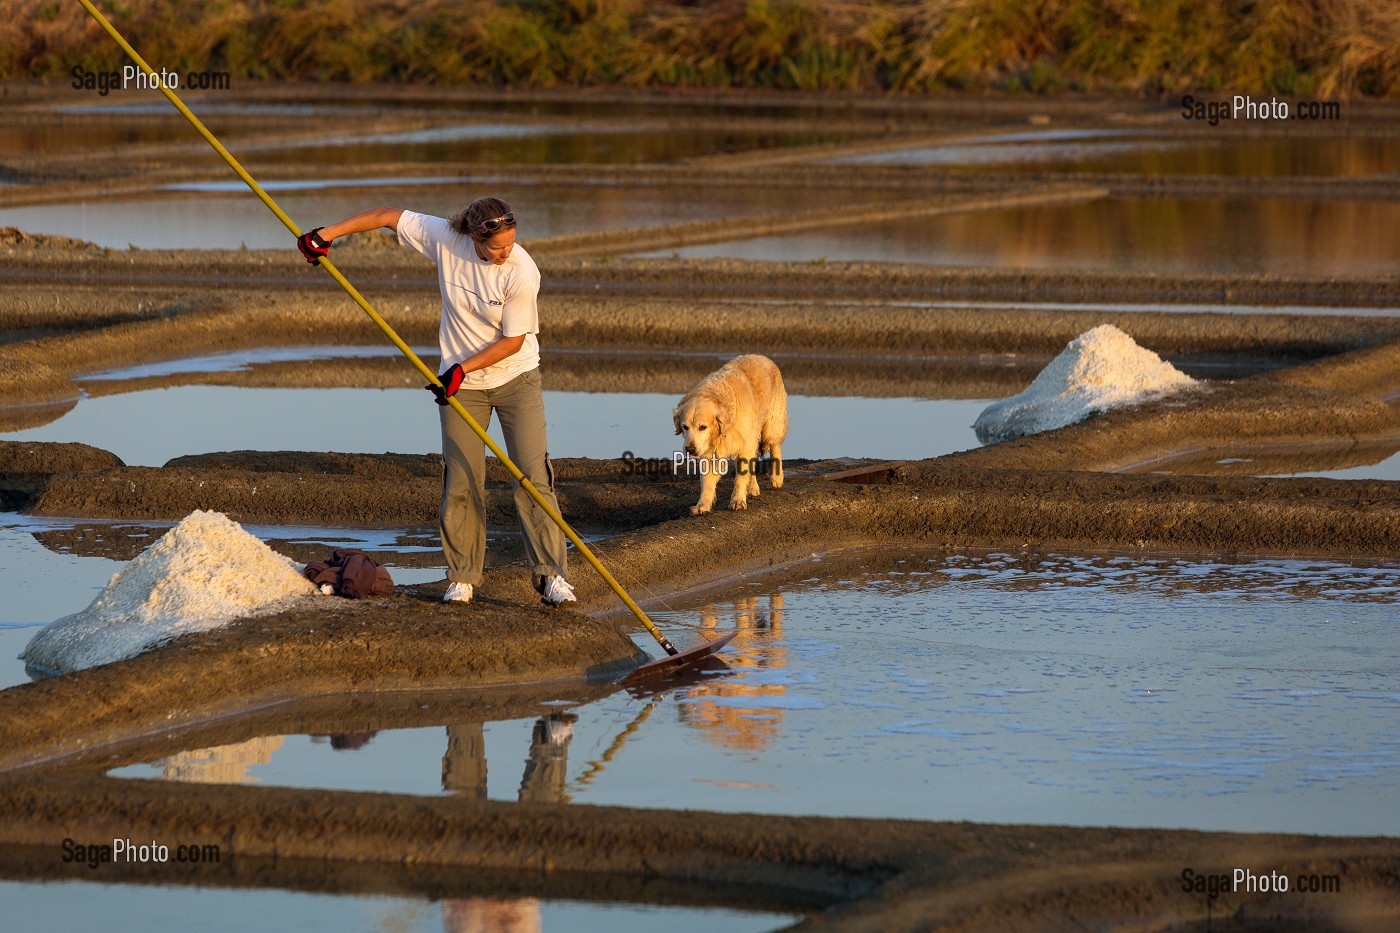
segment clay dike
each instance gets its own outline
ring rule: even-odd
[[[981,930],[1113,925],[1135,917],[1145,929],[1205,929],[1222,905],[1181,890],[1181,869],[1202,861],[1343,876],[1344,897],[1262,894],[1229,903],[1237,928],[1389,929],[1400,914],[1400,842],[1386,839],[984,825],[702,813],[591,806],[557,807],[317,790],[186,785],[104,778],[107,769],[183,748],[230,743],[295,725],[376,729],[430,723],[449,706],[459,719],[485,721],[549,698],[598,699],[638,657],[627,619],[602,581],[580,566],[577,611],[542,610],[507,546],[466,613],[438,603],[444,583],[399,587],[391,597],[325,602],[182,639],[133,659],[0,692],[0,863],[7,878],[63,878],[57,841],[72,835],[217,843],[233,858],[196,869],[131,866],[103,879],[234,886],[269,884],[324,891],[509,892],[806,912],[805,928]],[[546,360],[546,385],[677,392],[727,354],[762,349],[786,368],[791,392],[909,394],[909,385],[971,398],[987,391],[986,370],[947,359],[1016,351],[1049,358],[1088,321],[1117,323],[1154,352],[1244,367],[1178,405],[1167,399],[1019,441],[861,472],[862,460],[790,461],[783,490],[764,489],[745,511],[689,517],[693,479],[629,475],[623,460],[556,460],[561,507],[617,577],[675,596],[718,592],[756,574],[780,581],[798,560],[882,549],[1082,549],[1134,554],[1283,555],[1393,561],[1400,553],[1400,490],[1395,482],[1155,474],[1153,465],[1247,448],[1303,463],[1373,462],[1400,448],[1400,335],[1388,318],[1189,315],[1159,313],[912,311],[892,299],[836,314],[809,296],[822,291],[824,269],[739,270],[724,292],[677,297],[700,268],[711,283],[733,264],[591,263],[561,255],[547,271],[565,284],[544,310],[556,354]],[[188,265],[190,275],[226,277],[222,290],[179,281],[177,257],[11,241],[0,268],[33,270],[23,289],[2,279],[4,327],[32,333],[0,348],[6,424],[44,423],[75,403],[95,370],[239,348],[252,339],[292,344],[371,343],[374,336],[343,325],[348,311],[317,283],[271,289],[258,276],[281,277],[266,254],[218,254]],[[433,524],[440,465],[434,456],[239,451],[179,458],[159,468],[133,467],[91,446],[0,441],[0,492],[8,507],[41,516],[175,521],[199,507],[243,522],[404,527]],[[237,384],[414,384],[413,372],[369,361],[339,368],[278,366],[227,376]],[[382,274],[407,340],[428,339],[434,326],[432,294],[368,248],[365,263]],[[1275,300],[1351,287],[1344,283],[1279,279],[1245,284]],[[1089,277],[1076,286],[1099,298],[1149,289],[1144,279]],[[492,467],[491,512],[505,524],[511,491],[503,469]],[[1008,300],[1037,283],[962,275]],[[1005,395],[1025,387],[1035,368],[992,380]],[[815,358],[839,338],[847,360]],[[196,377],[143,377],[142,388]],[[895,270],[887,283],[929,275]],[[1070,287],[1047,272],[1044,287]],[[622,295],[620,280],[645,283]]]

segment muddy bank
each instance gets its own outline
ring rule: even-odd
[[[1074,470],[1147,470],[1161,461],[1250,446],[1327,449],[1337,457],[1392,448],[1400,437],[1400,409],[1379,399],[1393,393],[1399,342],[1235,382],[1211,383],[1187,394],[1108,414],[1056,431],[912,465],[904,485],[919,505],[885,506],[890,491],[876,488],[833,489],[810,478],[803,464],[789,464],[790,487],[762,499],[763,523],[786,527],[791,538],[777,540],[803,554],[847,543],[871,544],[910,539],[941,546],[1051,546],[1192,552],[1315,554],[1381,558],[1395,554],[1392,483],[1339,483],[1318,498],[1319,481],[1240,481],[1233,489],[1188,476],[1125,487]],[[77,458],[66,452],[44,471],[17,461],[0,471],[13,497],[37,515],[175,521],[197,508],[216,509],[240,521],[279,524],[433,526],[441,467],[435,457],[247,453],[178,459],[164,468],[125,468],[93,452]],[[582,529],[617,532],[686,517],[698,481],[639,474],[623,461],[560,460],[558,488],[565,516]],[[495,524],[511,525],[513,486],[500,464],[492,464],[489,507]],[[849,517],[805,529],[803,514],[815,499]],[[958,512],[930,512],[930,494],[947,495],[956,490]],[[1038,478],[1019,488],[1001,470],[1034,470]],[[1023,489],[1043,486],[1048,500],[1027,508]],[[859,513],[877,508],[890,513],[879,522],[865,521]],[[733,561],[709,556],[697,565],[724,567]],[[1124,501],[1149,503],[1141,510],[1123,509]],[[704,523],[739,519],[726,515],[697,520]]]
[[[162,868],[142,865],[103,864],[103,879],[118,884],[158,884],[169,887],[228,888],[256,888],[338,895],[370,895],[449,902],[473,898],[563,900],[605,905],[632,904],[665,907],[725,907],[736,910],[793,914],[820,911],[840,902],[835,892],[735,883],[722,884],[650,876],[580,872],[559,873],[537,869],[511,871],[476,868],[464,872],[461,866],[390,863],[332,862],[305,859],[243,856],[218,866],[192,865],[178,878]],[[0,849],[0,879],[23,881],[72,879],[72,864],[53,864],[46,847],[18,845]]]
[[[76,387],[60,374],[27,364],[14,364],[14,370],[19,370],[16,378],[7,381],[0,372],[0,383],[10,381],[8,389],[14,393],[9,397],[27,400],[11,405],[0,405],[0,432],[18,431],[51,423],[73,409],[78,401]],[[31,398],[57,395],[62,396],[70,387],[75,394],[52,401],[27,401]],[[5,369],[5,361],[0,361],[0,370]]]
[[[101,557],[124,562],[134,558],[169,530],[174,522],[142,521],[129,522],[62,520],[37,529],[32,523],[24,530],[51,552],[82,557]],[[382,536],[371,545],[356,541],[341,542],[364,552],[382,564],[392,564],[395,569],[427,567],[442,569],[443,559],[435,527],[397,529],[395,534]],[[328,559],[333,546],[294,528],[285,533],[290,537],[280,537],[275,530],[262,539],[272,549],[299,563]],[[524,548],[518,537],[500,535],[493,538],[486,554],[486,570],[523,558]]]
[[[844,360],[911,364],[933,358],[1052,358],[1073,338],[1098,324],[1112,323],[1158,354],[1179,359],[1287,363],[1368,347],[1400,338],[1400,319],[1384,317],[1185,313],[1023,308],[933,308],[874,302],[862,305],[809,302],[774,303],[704,299],[612,298],[555,295],[541,301],[546,351],[625,352],[629,357],[612,365],[623,377],[677,353],[737,354],[743,352],[815,356],[820,361]],[[75,375],[156,360],[205,355],[251,347],[305,346],[387,346],[385,336],[339,293],[278,290],[275,295],[234,293],[221,299],[224,307],[148,321],[121,324],[10,345],[4,352],[13,359],[51,365]],[[403,339],[418,347],[435,348],[440,303],[436,292],[425,287],[380,303],[378,308]]]
[[[469,606],[445,606],[439,601],[445,584],[420,588],[399,586],[393,596],[357,601],[328,597],[311,598],[303,607],[269,616],[236,622],[218,631],[183,637],[166,646],[127,660],[0,692],[0,770],[51,762],[137,737],[147,737],[319,695],[571,682],[621,676],[639,657],[631,641],[610,623],[593,621],[572,611],[544,609],[536,599],[507,604],[485,591]]]
[[[660,264],[624,264],[640,278],[625,285],[606,281],[580,295],[552,283],[540,300],[546,352],[573,349],[651,354],[752,352],[907,365],[931,357],[1054,357],[1073,337],[1099,324],[1112,323],[1155,352],[1177,360],[1256,362],[1279,365],[1372,346],[1400,337],[1400,320],[1382,316],[1143,312],[1127,310],[996,307],[929,307],[899,302],[884,288],[910,272],[923,301],[939,300],[969,275],[954,270],[924,279],[908,267],[837,264],[830,267],[697,262],[684,276],[673,276]],[[234,279],[194,300],[178,288],[160,294],[145,284],[132,295],[126,288],[86,285],[76,298],[61,284],[0,285],[0,296],[24,295],[29,304],[9,313],[12,328],[48,328],[50,334],[9,342],[0,353],[15,364],[50,366],[69,377],[161,360],[280,345],[387,347],[385,336],[334,286],[313,276],[257,288],[255,267],[226,269]],[[430,279],[414,271],[387,292],[366,288],[369,298],[405,340],[416,346],[435,347],[440,300]],[[989,300],[1055,301],[1053,276],[1028,275],[1016,286],[1024,295],[980,295]],[[1114,286],[1099,276],[1079,276],[1071,301],[1102,302]],[[764,300],[784,294],[783,278],[822,290],[824,300]],[[711,283],[734,282],[735,294],[722,298],[699,282],[708,269]],[[611,264],[576,266],[579,274],[617,278]],[[867,290],[869,301],[830,303],[831,294],[850,294]],[[1152,301],[1166,300],[1159,283],[1145,280]],[[46,299],[50,295],[65,309],[57,316],[46,315]],[[685,291],[692,283],[697,293],[686,298],[664,296],[670,287]],[[148,270],[155,278],[175,273],[156,264]],[[639,358],[631,366],[642,373],[655,361]],[[752,278],[764,268],[771,274],[761,283]],[[664,281],[648,280],[647,270],[655,269]],[[843,276],[857,280],[851,287],[836,284]],[[1281,289],[1297,284],[1274,279]]]
[[[595,679],[489,687],[463,685],[432,689],[323,695],[294,699],[231,716],[185,725],[157,734],[144,734],[78,751],[62,760],[63,773],[83,773],[96,776],[116,768],[156,761],[179,751],[236,745],[271,736],[364,736],[384,731],[478,724],[540,716],[563,701],[584,705],[619,692],[613,681]]]
[[[1142,405],[1096,415],[1076,425],[947,456],[942,462],[962,467],[1097,470],[1135,470],[1162,460],[1193,456],[1205,451],[1290,445],[1301,447],[1331,445],[1337,449],[1386,447],[1400,442],[1400,408],[1385,401],[1400,395],[1400,341],[1234,382],[1209,383]]]
[[[1394,840],[940,824],[507,805],[389,795],[121,782],[94,776],[113,763],[300,726],[360,729],[427,722],[451,707],[466,721],[528,711],[544,690],[391,696],[369,692],[561,679],[548,696],[593,697],[585,675],[631,654],[630,640],[581,614],[544,612],[516,564],[492,573],[472,607],[441,607],[440,586],[404,587],[392,598],[257,620],[110,667],[0,693],[0,754],[5,762],[63,761],[0,779],[0,870],[19,878],[93,877],[89,869],[59,863],[61,838],[219,841],[230,858],[216,870],[101,878],[425,893],[574,893],[806,910],[838,897],[847,903],[809,922],[810,928],[1038,930],[1062,926],[1239,929],[1393,929],[1400,913]],[[922,358],[937,354],[1051,356],[1091,325],[1112,322],[1160,353],[1279,364],[1376,346],[1399,335],[1394,320],[900,308],[899,301],[1315,303],[1393,308],[1400,304],[1400,280],[1044,272],[887,266],[564,259],[542,243],[547,341],[557,347],[633,349],[655,354],[631,364],[577,362],[560,386],[676,390],[693,371],[679,354],[760,351],[822,357],[790,364],[795,380],[835,394],[937,382],[917,374]],[[1068,437],[1058,433],[1019,471],[959,468],[935,460],[907,465],[900,484],[841,486],[815,480],[795,463],[784,491],[768,490],[744,512],[688,517],[696,481],[627,477],[617,461],[559,462],[566,515],[618,533],[598,547],[611,571],[665,595],[721,585],[748,570],[812,575],[812,554],[876,543],[911,549],[1073,547],[1200,554],[1270,553],[1394,560],[1400,551],[1396,483],[1094,475],[1068,471],[1101,456],[1087,445],[1060,462],[1046,456]],[[292,253],[118,251],[16,240],[0,247],[0,326],[7,328],[6,359],[50,367],[64,379],[101,369],[266,344],[382,344],[382,338],[331,284]],[[166,510],[171,520],[212,501],[271,522],[363,524],[366,501],[389,497],[381,516],[395,526],[436,510],[435,459],[262,455],[185,458],[162,470],[129,470],[93,451],[37,451],[37,461],[8,460],[22,493],[101,517]],[[1234,398],[1255,407],[1182,422],[1169,411],[1123,424],[1146,450],[1186,435],[1227,441],[1243,422],[1260,441],[1304,435],[1341,440],[1387,423],[1373,400],[1391,393],[1394,368],[1349,356]],[[374,244],[343,250],[345,271],[413,342],[435,342],[437,295],[421,259]],[[1223,872],[1237,865],[1344,878],[1341,895],[1207,899],[1180,891],[1182,868]],[[1110,186],[1163,184],[1177,193],[1280,192],[1391,198],[1395,180],[1107,180]],[[832,186],[835,170],[705,171],[707,184]],[[668,185],[700,169],[541,169],[533,180],[635,178]],[[179,166],[182,150],[147,154],[128,190],[141,192],[162,160],[188,178],[226,179],[222,165]],[[616,599],[589,570],[575,573],[584,611],[613,613]],[[870,172],[868,191],[900,192],[939,172]],[[949,177],[917,195],[1002,190],[1007,180]],[[377,363],[358,364],[350,384],[413,384],[415,374],[397,376]],[[508,522],[510,484],[493,464],[492,508]],[[1008,115],[1000,100],[958,100],[963,116]],[[100,186],[36,192],[44,200],[116,188]],[[1059,116],[1086,111],[1055,101],[1028,101]],[[344,484],[350,495],[321,506],[325,483]],[[906,113],[893,103],[863,102],[861,112]],[[819,304],[833,294],[858,295],[859,304]],[[115,168],[88,161],[89,178]],[[831,346],[857,348],[833,363]]]
[[[1400,305],[1400,278],[1262,274],[1168,273],[955,267],[866,262],[767,262],[726,259],[642,259],[619,257],[606,244],[609,231],[601,231],[595,258],[573,259],[550,256],[549,239],[521,238],[538,261],[545,281],[542,303],[563,292],[681,298],[829,298],[833,295],[860,295],[860,302],[954,300],[1029,302],[1219,303],[1237,305],[1309,305],[1395,308]],[[41,249],[30,234],[15,234],[8,245],[0,245],[0,287],[7,283],[70,285],[161,286],[206,294],[215,286],[236,291],[261,286],[298,286],[331,293],[348,302],[326,274],[310,267],[292,250],[106,250],[89,244]],[[413,288],[435,297],[430,264],[414,252],[392,245],[390,237],[361,234],[334,248],[331,259],[375,303],[374,289]]]
[[[114,468],[125,466],[119,458],[110,452],[82,444],[34,443],[0,441],[0,507],[11,510],[21,508],[34,497],[53,475]]]
[[[882,129],[866,120],[816,127],[823,136],[852,136],[852,141],[742,149],[733,153],[681,155],[668,162],[515,162],[508,167],[511,183],[540,185],[605,184],[699,190],[722,188],[806,189],[816,193],[857,192],[870,196],[899,192],[914,195],[998,195],[1022,186],[1090,186],[1116,198],[1277,199],[1392,201],[1400,198],[1400,182],[1391,175],[1264,175],[1047,170],[1024,164],[984,167],[957,165],[841,164],[841,159],[954,144],[975,144],[988,126],[946,122]],[[166,186],[228,181],[233,173],[189,130],[189,139],[39,155],[11,154],[1,168],[12,183],[0,190],[0,207],[90,200],[99,197],[181,197]],[[259,181],[305,181],[305,170],[287,155],[292,147],[339,134],[339,126],[318,135],[302,126],[277,133],[249,133],[230,148]],[[328,167],[327,176],[339,180],[398,178],[501,178],[502,165],[485,162],[412,161],[367,155],[352,163]],[[773,129],[760,119],[728,118],[657,122],[631,116],[626,123],[638,133],[720,129],[743,133]],[[430,130],[434,123],[454,131],[462,120],[368,117],[361,133]],[[1287,133],[1231,131],[1232,138],[1336,138],[1336,131],[1320,123],[1290,123]],[[1221,143],[1226,128],[1193,132],[1177,123],[1175,141]],[[1378,125],[1346,127],[1354,136],[1394,136],[1393,129]],[[811,133],[812,125],[800,120],[777,124],[778,131]],[[1022,123],[1003,123],[992,132],[1033,132]],[[519,123],[546,125],[526,117]],[[1110,128],[1120,132],[1129,128],[1117,123]]]
[[[708,898],[691,888],[693,900],[718,906],[756,900],[752,887],[768,892],[759,902],[798,910],[839,902],[799,926],[804,929],[1034,930],[1113,926],[1131,916],[1139,929],[1275,929],[1388,930],[1400,913],[1394,878],[1400,859],[1400,842],[1389,839],[1013,826],[634,810],[614,807],[542,806],[278,788],[210,787],[51,775],[42,782],[7,783],[0,799],[0,823],[8,847],[26,846],[27,863],[6,870],[21,877],[62,878],[89,871],[86,866],[62,865],[59,840],[75,833],[83,839],[167,839],[220,845],[228,864],[194,875],[221,885],[257,884],[331,890],[359,887],[368,866],[412,864],[410,891],[432,890],[442,867],[495,870],[514,876],[507,891],[544,893],[555,878],[568,890],[573,875],[712,884]],[[1289,875],[1336,876],[1342,891],[1330,894],[1225,894],[1218,900],[1182,890],[1182,871],[1227,872],[1238,865]],[[249,874],[271,857],[295,860],[282,871]],[[176,876],[173,864],[166,872],[141,874],[146,881]]]
[[[10,483],[16,504],[30,514],[70,518],[177,521],[196,509],[214,509],[240,522],[345,527],[436,527],[441,484],[441,455],[355,454],[244,451],[178,457],[162,468],[126,467],[112,454],[85,447],[91,454],[62,468],[57,453],[48,472],[8,474],[3,468],[6,450],[18,443],[0,441],[0,483]],[[698,481],[670,475],[670,461],[643,465],[618,459],[561,458],[553,461],[558,499],[569,522],[584,531],[609,532],[635,528],[687,514]],[[515,530],[514,480],[501,462],[487,458],[487,513],[489,528]],[[795,460],[786,462],[787,476],[801,478],[844,468],[844,462]],[[37,445],[29,448],[82,447],[82,445]]]
[[[0,355],[0,398],[8,401],[21,399],[28,405],[50,406],[62,402],[76,401],[78,396],[77,387],[61,373],[42,363],[10,359]]]
[[[528,689],[445,698],[339,697],[258,709],[252,703],[292,699],[280,691],[335,693],[390,688],[393,673],[410,673],[412,685],[458,685],[478,674],[470,658],[506,635],[558,620],[574,629],[578,615],[529,609],[527,587],[519,581],[500,603],[495,590],[470,608],[470,629],[433,601],[434,588],[413,588],[406,597],[422,601],[421,617],[398,597],[365,607],[336,600],[332,619],[322,611],[289,632],[282,617],[188,640],[122,664],[0,693],[0,750],[62,756],[63,773],[47,768],[6,776],[0,800],[0,836],[18,857],[4,869],[11,878],[64,878],[89,869],[61,863],[60,839],[156,838],[220,844],[227,860],[217,871],[107,876],[103,879],[269,885],[304,890],[357,890],[371,874],[431,896],[463,891],[447,878],[484,869],[502,872],[483,893],[579,891],[602,873],[615,881],[592,886],[593,896],[653,900],[638,890],[656,879],[683,884],[687,903],[806,910],[837,904],[806,923],[812,929],[1040,930],[1070,922],[1096,927],[1138,917],[1145,929],[1180,929],[1233,918],[1239,928],[1389,929],[1400,911],[1394,880],[1400,857],[1394,840],[833,819],[479,803],[462,799],[124,781],[82,775],[170,752],[298,727],[357,728],[424,722],[450,707],[465,721],[524,711],[543,694]],[[1097,521],[1060,481],[1084,476],[1007,472],[983,500],[973,500],[933,464],[912,464],[905,470],[914,484],[864,488],[799,482],[754,502],[749,511],[672,522],[609,542],[605,561],[619,576],[673,591],[700,581],[692,567],[754,568],[777,559],[801,577],[812,574],[797,548],[819,539],[825,544],[862,523],[889,533],[910,532],[889,523],[934,499],[947,515],[975,524],[998,500],[1036,525],[1044,503],[1060,503],[1087,526]],[[1276,507],[1275,515],[1330,502],[1336,514],[1364,517],[1391,484],[1193,480],[1103,476],[1098,499],[1128,511],[1214,526],[1239,510]],[[1316,898],[1255,896],[1216,901],[1181,891],[1181,870],[1227,871],[1236,866],[1340,877],[1343,893]],[[428,458],[385,462],[308,454],[328,469],[409,474],[426,468]],[[286,466],[271,456],[253,453],[204,461],[230,466]],[[577,582],[591,607],[608,598],[591,574]],[[604,463],[569,464],[575,477],[609,471]],[[773,506],[789,494],[804,510],[800,517]],[[559,696],[593,695],[575,678]],[[211,681],[229,687],[221,703],[207,696]],[[1394,501],[1379,520],[1397,528]],[[1169,498],[1190,490],[1200,508]]]
[[[1207,313],[1137,312],[1129,310],[972,307],[968,308],[926,307],[917,303],[822,301],[778,303],[692,298],[685,301],[635,297],[619,299],[557,299],[550,301],[547,339],[555,346],[620,347],[658,351],[722,350],[804,353],[828,357],[836,347],[842,355],[941,357],[968,355],[1054,357],[1073,338],[1099,324],[1112,323],[1161,356],[1190,359],[1299,361],[1370,346],[1400,337],[1400,320],[1382,317]],[[834,288],[830,294],[852,295],[858,286]],[[860,270],[847,266],[841,272],[861,277]]]
[[[786,235],[800,232],[893,223],[907,219],[965,212],[1070,203],[1097,199],[1108,195],[1105,188],[1073,184],[1026,186],[1011,184],[994,193],[943,196],[931,198],[901,198],[896,201],[852,207],[831,208],[744,217],[740,226],[734,219],[688,222],[552,237],[532,241],[542,255],[552,258],[619,254],[680,248],[743,238]]]
[[[224,470],[215,472],[181,468],[128,467],[50,477],[25,507],[32,515],[177,520],[197,508],[218,510],[241,522],[369,527],[436,526],[441,478],[418,477],[389,480],[374,476]],[[563,479],[556,485],[560,506],[569,519],[584,528],[605,529],[635,527],[680,513],[676,491],[641,479],[629,483],[621,476],[613,483],[574,483]],[[488,523],[493,527],[514,527],[513,488],[503,476],[487,488]]]
[[[1009,308],[931,308],[876,301],[860,306],[793,301],[599,297],[565,293],[542,303],[546,335],[545,377],[550,388],[568,391],[682,392],[730,355],[758,350],[778,358],[794,394],[987,398],[1014,394],[1073,337],[1098,324],[1113,323],[1144,346],[1196,372],[1222,377],[1384,345],[1400,336],[1400,320],[1390,317],[1183,313]],[[423,377],[399,356],[258,364],[246,371],[177,374],[94,381],[89,375],[143,364],[265,347],[310,346],[387,347],[385,337],[335,289],[218,289],[193,302],[176,289],[167,294],[87,286],[83,295],[64,298],[66,311],[43,326],[66,331],[12,342],[0,348],[0,365],[13,374],[0,398],[0,415],[12,429],[46,423],[68,410],[79,389],[95,395],[187,384],[303,386],[421,386]],[[434,364],[439,299],[429,283],[416,276],[414,288],[371,296],[400,335]],[[1301,377],[1339,391],[1400,392],[1391,371],[1355,356]],[[0,285],[0,294],[26,293],[33,308],[12,315],[15,324],[36,327],[45,303],[34,296],[49,289]]]
[[[564,517],[579,528],[622,532],[597,546],[601,559],[623,579],[685,587],[748,569],[768,568],[847,545],[912,544],[927,547],[1037,547],[1185,553],[1307,555],[1381,559],[1400,555],[1400,489],[1391,482],[1184,476],[1136,476],[1063,471],[968,468],[949,458],[907,463],[902,482],[866,485],[825,482],[795,463],[782,490],[764,489],[746,511],[691,517],[687,511],[698,495],[698,479],[630,474],[624,461],[560,460],[557,488]],[[439,485],[434,478],[406,476],[393,482],[367,475],[169,467],[121,468],[54,475],[30,504],[36,515],[177,520],[197,508],[220,510],[238,521],[278,524],[433,526]],[[513,488],[497,464],[488,488],[492,513],[501,528],[511,526]],[[495,582],[506,598],[528,604],[532,598],[523,579]],[[580,597],[607,599],[610,594],[585,571],[580,575]],[[730,487],[721,483],[721,508]]]
[[[868,300],[957,300],[1041,302],[1217,303],[1228,304],[1393,307],[1400,303],[1400,280],[1313,276],[1193,274],[923,266],[862,262],[795,263],[713,259],[666,259],[552,260],[545,251],[541,268],[554,289],[613,290],[676,297],[735,297],[752,294],[768,297],[827,297],[833,294],[860,294]]]
[[[1215,444],[1199,449],[1164,453],[1123,468],[1123,472],[1182,474],[1243,477],[1305,475],[1375,466],[1400,453],[1400,436],[1383,442],[1348,440],[1302,442],[1291,444],[1269,440],[1261,443]]]
[[[928,359],[913,357],[817,357],[774,352],[769,354],[780,367],[788,394],[805,396],[887,398],[990,399],[1013,394],[1027,387],[1046,359]],[[251,363],[226,371],[177,373],[98,379],[79,375],[78,382],[85,395],[96,398],[177,386],[210,385],[255,388],[417,388],[425,381],[401,355],[387,356],[335,357],[323,359]],[[615,352],[586,349],[542,351],[541,370],[546,391],[605,393],[666,393],[678,399],[706,375],[734,356],[732,351],[660,355],[647,351]],[[1183,370],[1216,378],[1243,375],[1274,364],[1248,361],[1181,363]]]

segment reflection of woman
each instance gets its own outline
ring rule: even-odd
[[[536,721],[532,731],[531,745],[518,792],[518,801],[528,803],[567,803],[567,753],[577,715],[569,713],[553,713]],[[442,781],[444,789],[475,800],[487,800],[487,766],[483,722],[447,726],[448,745],[442,761]]]
[[[471,898],[443,901],[443,933],[540,933],[543,927],[539,901],[534,898]]]
[[[505,202],[495,198],[479,198],[451,220],[394,208],[372,209],[302,236],[297,243],[309,262],[318,263],[336,238],[381,227],[396,231],[400,242],[437,263],[442,309],[439,335],[443,389],[430,385],[440,405],[445,482],[440,507],[441,540],[448,567],[446,601],[469,602],[483,575],[485,545],[485,455],[483,442],[447,404],[453,395],[484,429],[494,410],[499,416],[509,455],[549,505],[557,511],[552,468],[548,459],[539,363],[537,296],[540,282],[539,269],[523,247],[516,245],[516,217]],[[515,503],[535,586],[549,606],[575,600],[567,575],[566,539],[522,487],[516,488]]]
[[[523,803],[561,804],[569,802],[567,791],[567,753],[577,715],[565,712],[556,712],[537,719],[532,730],[531,745],[518,792],[518,800]],[[533,898],[466,898],[443,900],[443,925],[445,933],[538,933],[542,928],[540,902]],[[487,800],[487,765],[483,722],[447,725],[448,746],[442,762],[442,782],[444,789],[474,800]]]

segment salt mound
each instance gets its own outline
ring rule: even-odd
[[[1113,326],[1104,324],[1090,330],[1071,341],[1063,352],[1041,371],[1029,387],[1019,394],[992,403],[973,424],[979,440],[986,444],[1050,430],[1078,422],[1093,413],[1134,404],[1177,391],[1196,382]]]
[[[181,635],[219,628],[232,620],[281,608],[287,601],[316,593],[315,587],[301,576],[297,564],[280,555],[220,512],[194,511],[116,574],[87,609],[50,623],[30,641],[21,657],[32,668],[55,673],[75,671],[132,657]]]

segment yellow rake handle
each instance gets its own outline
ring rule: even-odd
[[[561,530],[669,655],[678,654],[677,650],[657,628],[621,585],[607,570],[558,512],[546,502],[535,487],[457,400],[450,397],[449,404],[458,413],[538,505]],[[302,232],[279,206],[186,106],[89,0],[78,0],[92,17],[154,82],[160,91],[237,174],[250,189],[277,217],[296,238]],[[319,262],[430,383],[441,387],[437,374],[429,368],[326,257]]]

